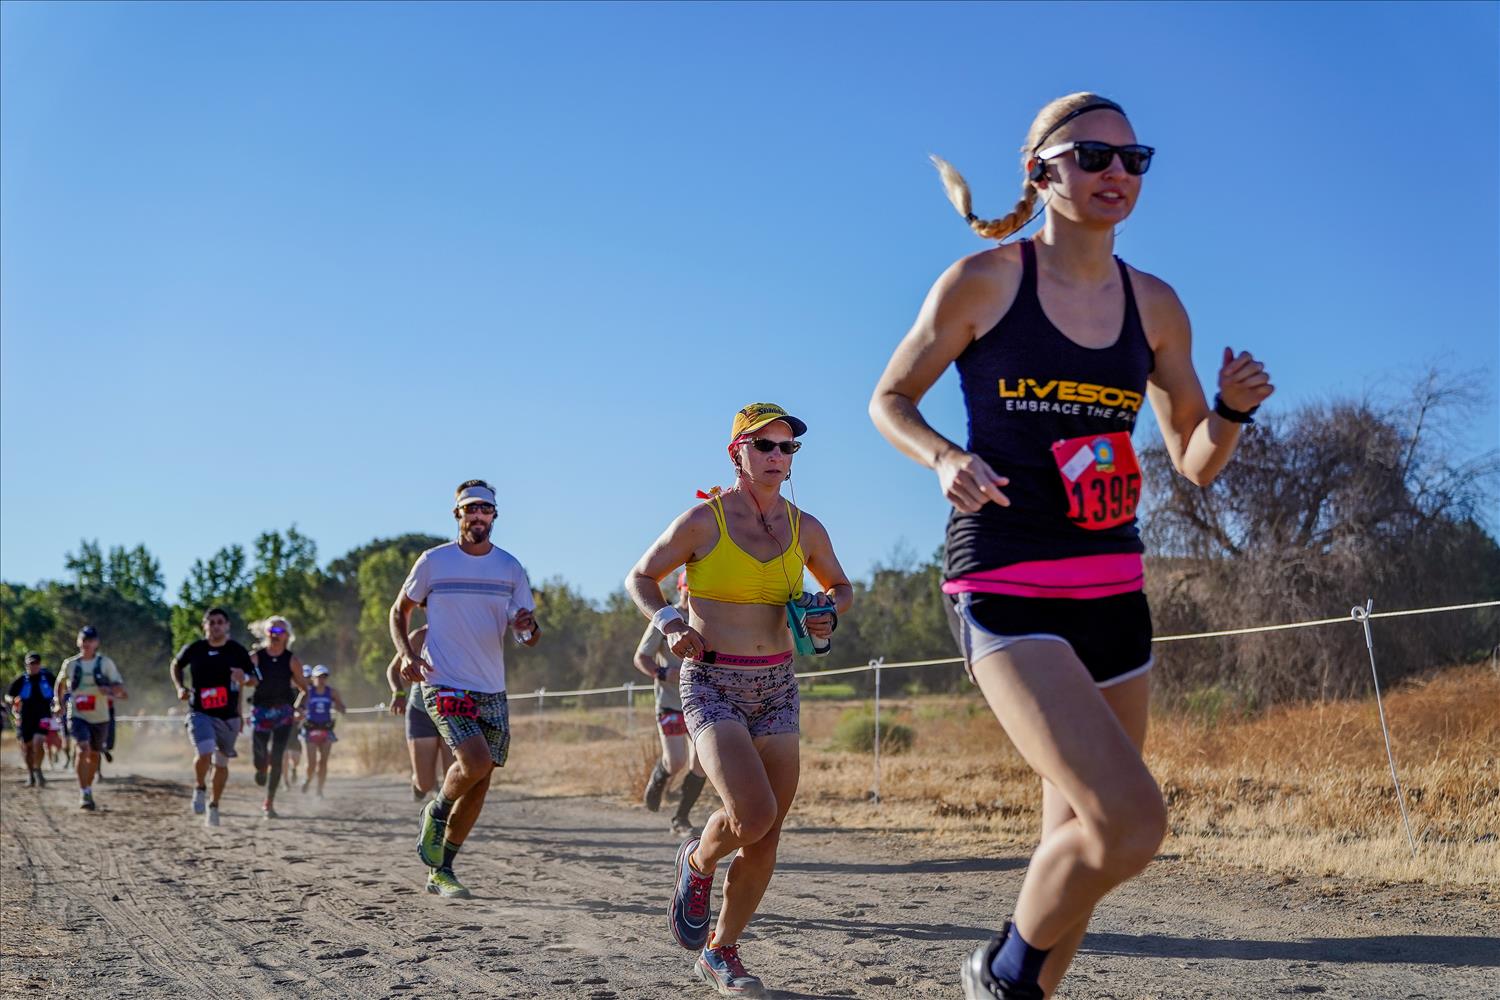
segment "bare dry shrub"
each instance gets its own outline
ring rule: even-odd
[[[1143,534],[1153,555],[1146,576],[1158,635],[1338,617],[1372,597],[1377,611],[1466,603],[1500,596],[1500,550],[1479,519],[1492,513],[1498,460],[1492,452],[1467,461],[1452,456],[1447,435],[1480,396],[1472,384],[1431,373],[1418,384],[1411,406],[1378,406],[1368,400],[1340,401],[1267,418],[1244,432],[1236,457],[1209,488],[1198,488],[1176,474],[1162,446],[1142,451],[1150,507],[1143,516]],[[1158,691],[1179,704],[1208,689],[1225,693],[1240,707],[1258,708],[1293,699],[1354,697],[1369,691],[1369,669],[1361,629],[1351,625],[1161,645]],[[1373,623],[1382,678],[1392,682],[1438,664],[1461,662],[1480,656],[1500,637],[1500,615],[1483,611]]]

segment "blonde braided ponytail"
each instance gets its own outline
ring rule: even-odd
[[[984,220],[977,217],[972,211],[970,190],[964,178],[951,164],[933,154],[930,158],[939,171],[947,196],[956,209],[966,220],[975,233],[985,239],[1002,240],[1018,230],[1033,216],[1038,195],[1038,188],[1028,179],[1023,182],[1022,194],[1010,213],[996,220]]]
[[[1029,162],[1037,145],[1071,117],[1096,109],[1108,109],[1124,114],[1116,103],[1091,92],[1078,92],[1052,101],[1040,111],[1033,122],[1021,151],[1021,166],[1024,177],[1021,196],[1010,213],[996,220],[983,220],[974,214],[969,186],[962,176],[950,163],[933,154],[930,158],[938,170],[949,200],[975,233],[985,239],[1002,240],[1021,229],[1034,215],[1040,190],[1027,174]]]

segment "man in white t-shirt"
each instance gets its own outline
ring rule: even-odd
[[[470,892],[453,876],[452,861],[480,813],[494,768],[505,763],[510,741],[503,646],[507,632],[514,632],[517,641],[533,647],[541,634],[534,617],[534,602],[526,574],[518,560],[489,541],[496,514],[495,491],[483,480],[470,480],[458,486],[454,511],[459,530],[459,540],[425,551],[416,561],[389,616],[392,640],[402,661],[401,674],[409,682],[422,681],[424,707],[455,758],[434,801],[424,806],[417,852],[429,869],[427,891],[447,897],[469,898]],[[428,626],[423,650],[412,647],[410,615],[417,606],[425,607]]]

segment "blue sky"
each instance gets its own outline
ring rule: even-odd
[[[933,477],[886,446],[864,415],[870,389],[933,279],[955,258],[984,247],[953,213],[925,156],[940,152],[970,178],[980,215],[1006,212],[1020,191],[1016,151],[1037,108],[1059,94],[1090,88],[1120,100],[1158,156],[1117,252],[1175,286],[1193,318],[1200,377],[1210,383],[1224,344],[1263,356],[1281,388],[1272,406],[1367,392],[1392,394],[1430,363],[1481,373],[1492,399],[1466,438],[1475,452],[1500,445],[1495,387],[1500,361],[1496,4],[480,6],[6,4],[0,11],[0,575],[24,583],[57,576],[81,537],[152,549],[174,589],[194,558],[294,523],[317,540],[324,561],[376,536],[449,531],[452,486],[474,475],[500,486],[503,516],[495,537],[541,578],[559,574],[602,597],[698,488],[730,481],[723,447],[733,411],[748,401],[777,400],[811,425],[794,477],[799,501],[826,521],[848,569],[861,575],[900,544],[924,555],[938,546],[946,510]],[[962,438],[962,408],[950,374],[924,408],[939,429]]]

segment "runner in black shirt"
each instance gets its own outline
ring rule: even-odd
[[[41,655],[30,651],[24,658],[25,672],[10,685],[7,695],[15,711],[18,739],[22,747],[28,771],[28,785],[46,785],[42,770],[46,732],[42,728],[43,721],[50,719],[55,691],[55,683],[51,672],[41,667]]]
[[[228,759],[236,756],[235,743],[240,730],[240,687],[253,682],[251,658],[243,646],[229,638],[230,622],[226,611],[213,607],[204,616],[202,626],[206,638],[184,646],[171,665],[170,674],[180,700],[189,702],[188,727],[197,755],[195,763],[196,788],[193,799],[193,811],[198,814],[205,812],[206,780],[211,763],[214,770],[212,799],[208,802],[205,826],[219,826],[219,801],[228,778]],[[191,670],[191,686],[184,685],[183,668]]]

